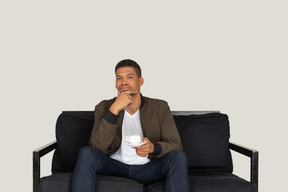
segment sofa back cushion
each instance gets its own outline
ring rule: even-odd
[[[229,146],[229,127],[228,116],[224,114],[218,113],[191,115],[178,115],[174,112],[174,117],[182,142],[184,151],[187,155],[189,160],[189,169],[194,171],[201,170],[220,170],[232,172],[232,161]],[[73,172],[75,166],[77,161],[77,156],[79,151],[82,146],[87,146],[94,123],[94,115],[93,111],[73,111],[69,112],[63,112],[59,116],[56,123],[56,132],[57,146],[53,156],[52,165],[52,173],[69,172]]]
[[[202,170],[212,171],[210,170],[232,172],[233,168],[231,153],[229,149],[229,144],[230,132],[228,116],[226,114],[218,113],[207,113],[209,114],[191,115],[174,115],[174,119],[180,135],[183,146],[183,151],[187,154],[189,161],[189,169],[195,171],[199,170],[204,171]]]
[[[73,172],[75,166],[77,161],[77,156],[79,151],[82,146],[87,146],[94,123],[94,115],[93,111],[84,112],[78,111],[74,111],[70,112],[63,112],[59,116],[56,123],[56,134],[57,146],[53,156],[52,165],[52,173],[67,172]]]

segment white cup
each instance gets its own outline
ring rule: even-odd
[[[141,137],[138,135],[131,135],[126,137],[126,141],[132,144],[137,144],[141,142]]]

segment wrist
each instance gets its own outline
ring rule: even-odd
[[[119,110],[112,104],[110,108],[109,107],[110,112],[114,114],[114,115],[118,115],[119,114]]]
[[[155,156],[160,155],[162,152],[162,147],[159,143],[155,142],[153,143],[154,149],[154,150],[151,154]]]
[[[153,153],[154,151],[154,144],[152,143],[150,143],[149,153]]]

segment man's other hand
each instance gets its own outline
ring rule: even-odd
[[[150,142],[150,141],[146,136],[143,140],[144,144],[142,146],[136,147],[132,147],[136,149],[136,152],[138,156],[145,157],[150,153],[153,153],[154,151],[154,144]]]

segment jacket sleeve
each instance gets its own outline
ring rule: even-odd
[[[116,133],[116,131],[118,116],[115,115],[109,111],[109,104],[106,103],[108,102],[103,101],[96,105],[94,112],[94,125],[91,134],[89,142],[89,146],[94,147],[100,149],[103,153],[107,154],[108,151],[110,147],[114,137]]]
[[[165,104],[161,106],[162,116],[160,116],[160,127],[161,137],[160,141],[153,142],[154,146],[154,151],[151,155],[152,159],[154,157],[158,158],[162,157],[168,153],[168,152],[177,151],[181,151],[183,150],[181,140],[171,111],[167,103],[165,101]]]

